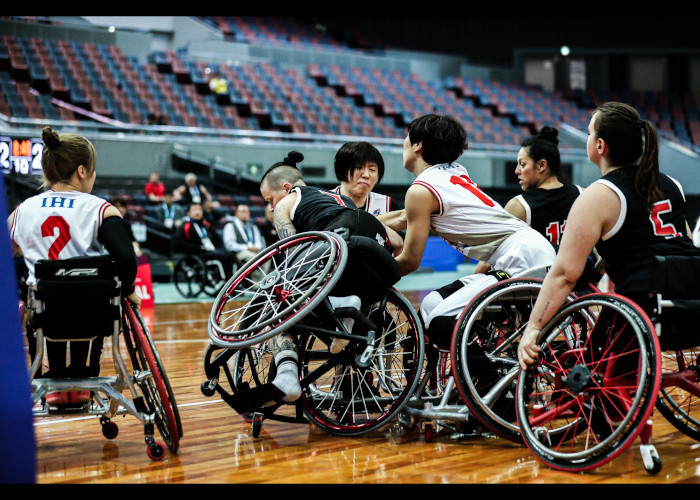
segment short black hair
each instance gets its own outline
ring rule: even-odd
[[[408,127],[408,136],[411,144],[422,142],[422,158],[430,165],[455,162],[468,148],[467,134],[462,124],[450,115],[427,114],[413,120]]]
[[[385,169],[383,157],[377,148],[370,143],[365,141],[347,142],[341,146],[335,155],[334,166],[335,173],[337,181],[347,181],[354,170],[361,167],[370,162],[375,163],[378,167],[378,183],[382,180]]]

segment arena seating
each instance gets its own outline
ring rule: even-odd
[[[470,143],[518,144],[520,139],[547,124],[556,125],[562,120],[581,130],[585,130],[593,103],[616,98],[634,105],[655,124],[664,137],[690,147],[700,148],[700,122],[693,96],[650,92],[624,93],[567,92],[560,95],[500,81],[449,77],[440,82],[430,82],[413,73],[314,63],[307,65],[305,74],[273,62],[233,65],[184,60],[174,51],[154,51],[146,64],[124,54],[118,46],[85,42],[4,36],[0,37],[0,112],[11,117],[70,120],[107,119],[129,124],[145,124],[149,114],[161,116],[160,124],[218,129],[269,130],[284,132],[393,138],[404,138],[406,124],[416,117],[432,111],[454,114],[469,123]],[[209,21],[259,43],[282,43],[281,38],[310,44],[336,46],[326,37],[308,34],[295,22],[270,27],[271,19],[217,18]],[[221,73],[230,83],[226,99],[213,95],[208,87],[208,81],[215,72]]]
[[[350,32],[331,32],[305,24],[297,18],[289,17],[272,17],[266,18],[242,16],[201,16],[201,20],[223,34],[227,39],[238,42],[286,47],[300,49],[318,49],[345,52],[360,50],[379,52],[384,50],[384,45],[381,40]]]

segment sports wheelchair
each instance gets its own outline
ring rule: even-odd
[[[116,438],[119,428],[111,419],[117,415],[128,413],[133,415],[143,423],[147,455],[153,460],[161,460],[165,455],[166,446],[173,453],[177,452],[182,434],[182,427],[175,399],[157,350],[146,324],[137,308],[121,297],[121,285],[116,273],[115,266],[108,256],[80,257],[62,260],[39,260],[35,266],[36,284],[29,289],[26,307],[27,319],[26,323],[31,361],[30,373],[33,414],[38,417],[81,414],[99,416],[103,435],[108,439]],[[110,338],[114,371],[114,375],[98,376],[100,360],[93,350],[90,365],[79,376],[76,370],[67,378],[49,363],[47,372],[43,372],[46,343],[91,342],[92,349],[99,349],[104,338]],[[75,404],[70,402],[48,403],[46,396],[52,392],[90,391],[89,400]],[[122,355],[120,337],[128,354],[129,368]],[[155,427],[160,433],[164,442],[157,442],[154,436]]]
[[[224,286],[214,302],[207,330],[212,341],[205,355],[204,365],[206,378],[201,388],[206,397],[217,394],[252,425],[253,435],[257,437],[265,419],[299,423],[310,422],[334,435],[358,436],[378,429],[392,420],[408,402],[416,388],[423,371],[425,346],[421,321],[409,301],[391,286],[401,278],[395,260],[372,239],[324,231],[301,233],[276,242],[245,264]],[[295,402],[241,410],[236,403],[236,394],[274,379],[276,368],[267,341],[282,332],[296,334],[302,396]],[[333,308],[329,295],[345,296],[353,294],[341,278],[345,271],[366,277],[361,310],[349,307]],[[328,348],[336,337],[350,341],[342,351],[332,354]],[[261,280],[251,278],[254,272],[269,263],[268,271]],[[349,317],[355,320],[350,332],[342,320]],[[282,406],[293,411],[281,411]]]
[[[542,329],[538,337],[541,352],[535,363],[519,373],[515,398],[518,425],[525,443],[540,461],[555,469],[570,471],[585,471],[603,465],[622,453],[640,436],[640,450],[645,469],[652,474],[659,473],[662,463],[651,441],[652,413],[655,407],[675,427],[693,439],[700,440],[700,414],[696,406],[700,396],[699,335],[693,326],[700,311],[700,257],[657,257],[655,269],[656,289],[648,294],[654,312],[649,316],[631,299],[611,293],[591,293],[565,304]]]
[[[474,298],[461,313],[455,325],[450,345],[441,345],[427,339],[427,354],[426,371],[414,396],[398,418],[407,429],[422,424],[425,440],[430,442],[443,427],[458,437],[492,433],[516,442],[521,442],[515,418],[513,399],[517,369],[517,342],[526,324],[547,270],[545,267],[528,270],[513,278],[502,279],[487,287]]]
[[[477,294],[459,315],[454,328],[450,345],[439,345],[427,339],[428,359],[426,373],[419,388],[399,418],[408,429],[422,422],[426,441],[431,441],[442,427],[458,437],[493,434],[519,444],[523,443],[516,417],[514,400],[519,366],[517,355],[518,344],[549,268],[538,267],[524,271],[513,277],[503,277]],[[569,302],[578,294],[590,293],[594,288],[590,281],[596,282],[596,275],[591,262],[586,274],[576,286],[575,293],[568,297]]]
[[[214,259],[204,260],[200,256],[193,254],[184,254],[178,256],[173,267],[173,281],[178,292],[185,298],[196,298],[203,292],[210,297],[216,296],[226,280],[226,275],[222,263],[218,260]]]

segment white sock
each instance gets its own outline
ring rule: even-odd
[[[334,310],[339,307],[352,307],[359,310],[361,306],[361,301],[359,297],[355,295],[343,297],[336,297],[330,296],[329,300]],[[329,349],[332,354],[337,354],[349,343],[348,339],[334,338]],[[342,322],[348,332],[351,334],[354,323],[354,319],[349,317],[347,318],[343,318]]]
[[[277,373],[275,378],[271,383],[286,394],[281,400],[288,402],[294,401],[299,398],[301,394],[301,390],[298,373],[298,358],[296,352],[289,350],[279,352],[275,356],[275,360],[277,364]]]

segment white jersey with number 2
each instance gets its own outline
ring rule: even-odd
[[[34,263],[41,259],[64,259],[73,257],[101,255],[105,253],[104,247],[97,239],[98,230],[102,223],[105,210],[110,206],[109,202],[90,194],[75,191],[67,192],[57,192],[50,190],[26,200],[16,208],[10,233],[10,237],[21,249],[28,271],[27,284],[34,284]]]

